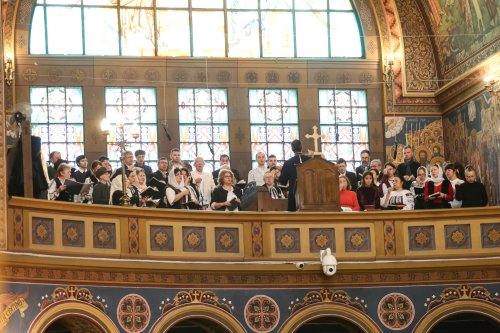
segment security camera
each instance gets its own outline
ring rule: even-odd
[[[295,265],[297,269],[302,270],[304,269],[305,263],[303,262],[297,262]]]
[[[336,273],[337,269],[337,260],[334,255],[332,255],[330,247],[325,250],[321,250],[320,253],[320,261],[322,265],[323,269],[323,273],[327,276],[332,276]]]

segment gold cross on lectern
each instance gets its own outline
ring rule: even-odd
[[[312,128],[313,130],[313,134],[307,134],[304,136],[308,139],[311,139],[311,137],[314,141],[314,155],[321,155],[321,153],[318,148],[319,148],[318,139],[322,138],[322,135],[318,134],[317,130],[318,128],[317,126],[313,126]]]

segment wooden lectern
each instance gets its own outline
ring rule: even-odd
[[[262,212],[269,211],[286,211],[288,206],[288,199],[272,199],[271,195],[267,189],[263,186],[258,186],[250,193],[246,195],[242,199],[241,206],[241,210],[246,211],[258,211]]]
[[[296,199],[297,211],[341,211],[339,191],[339,177],[338,168],[335,164],[324,159],[320,156],[316,156],[297,166],[297,180],[295,192]]]

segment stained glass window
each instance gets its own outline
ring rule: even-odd
[[[30,41],[30,54],[72,54],[95,55],[158,56],[222,57],[258,58],[263,57],[275,57],[298,58],[302,57],[333,58],[360,58],[364,56],[362,32],[359,25],[357,13],[350,0],[153,0],[37,0],[35,6],[31,24]]]
[[[59,151],[62,158],[73,164],[77,156],[84,153],[83,99],[81,87],[30,87],[30,101],[32,108],[32,134],[41,138],[43,156],[48,162],[50,152],[55,151]]]
[[[157,167],[158,154],[157,139],[157,123],[156,90],[152,88],[120,87],[105,88],[106,112],[106,117],[110,126],[110,133],[107,139],[107,153],[111,163],[116,167],[119,165],[121,153],[120,142],[126,142],[126,150],[134,151],[140,149],[146,151],[145,158],[146,162],[155,170]],[[132,136],[135,131],[140,135],[136,139]],[[123,124],[123,132],[121,129]]]
[[[223,89],[195,88],[180,88],[178,92],[179,129],[180,141],[181,159],[185,161],[193,162],[195,158],[199,156],[204,158],[206,165],[205,167],[206,171],[212,171],[220,167],[220,155],[225,154],[229,155],[229,128],[228,113],[227,90]]]
[[[287,159],[293,155],[291,148],[291,141],[299,138],[298,113],[298,100],[297,91],[293,89],[250,89],[249,94],[250,122],[251,136],[251,149],[253,165],[256,166],[255,157],[256,153],[263,152],[268,156],[273,154],[276,155],[278,162],[282,163]]]
[[[348,170],[354,171],[357,166],[361,164],[360,157],[360,152],[365,149],[369,149],[368,116],[366,90],[353,90],[339,89],[335,90],[325,89],[319,89],[320,124],[322,137],[322,152],[327,160],[336,161],[340,158],[346,159]]]

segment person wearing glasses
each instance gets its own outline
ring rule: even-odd
[[[242,191],[234,185],[236,180],[231,170],[225,169],[221,169],[219,173],[218,185],[213,191],[210,205],[213,210],[226,211],[238,211],[240,206],[240,200],[242,195]]]

